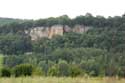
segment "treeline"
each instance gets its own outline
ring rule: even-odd
[[[7,24],[3,26],[0,26],[0,53],[5,55],[4,56],[4,62],[3,62],[5,70],[6,71],[10,72],[10,76],[14,74],[16,77],[16,72],[14,71],[17,67],[19,70],[17,71],[25,71],[30,72],[30,75],[33,75],[34,73],[46,76],[83,76],[87,75],[92,76],[116,76],[125,77],[125,36],[125,31],[124,33],[125,25],[125,16],[120,16],[105,18],[101,16],[97,16],[95,17],[90,14],[86,14],[85,16],[79,16],[73,19],[71,19],[67,16],[66,15],[55,18],[42,19],[33,21],[27,21],[20,23],[15,23]],[[37,26],[50,26],[55,25],[58,24],[71,26],[73,26],[77,24],[88,26],[92,26],[93,28],[81,34],[77,33],[69,32],[71,33],[66,33],[65,32],[63,36],[56,36],[51,39],[45,38],[38,39],[37,41],[31,41],[31,39],[29,35],[25,34],[24,30]],[[33,67],[33,71],[29,70],[23,66],[24,67],[21,66],[26,64],[31,65],[31,70]],[[6,66],[13,70],[6,70]],[[24,73],[19,73],[20,77],[20,74],[26,76],[24,75],[28,75]],[[3,71],[4,73],[4,68]]]
[[[0,17],[0,26],[7,25],[5,24],[10,24],[16,22],[20,23],[26,21],[26,20],[19,19],[7,18]]]
[[[24,30],[26,30],[34,27],[45,26],[50,26],[59,24],[62,25],[67,25],[71,27],[78,24],[81,25],[96,27],[100,28],[109,27],[125,27],[125,15],[120,16],[110,17],[106,18],[102,16],[98,16],[100,15],[96,16],[96,17],[89,13],[88,12],[85,16],[81,15],[82,16],[77,16],[77,17],[72,19],[70,18],[66,15],[65,15],[58,17],[52,17],[44,19],[34,20],[24,20],[14,19],[10,19],[4,22],[4,19],[1,19],[0,26],[0,34],[5,33],[5,34],[10,33],[20,33],[22,32],[23,34]],[[2,23],[3,22],[5,23]]]

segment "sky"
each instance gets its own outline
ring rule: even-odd
[[[120,16],[125,13],[125,0],[0,0],[0,17],[18,18],[25,19],[36,19],[52,17],[57,17],[63,15],[67,15],[72,18],[73,18],[80,15],[85,15],[86,13],[90,13],[95,16],[97,15],[101,15],[106,17],[111,16]]]

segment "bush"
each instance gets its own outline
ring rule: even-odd
[[[33,71],[33,66],[29,64],[20,64],[22,65],[17,65],[14,69],[14,71],[15,77],[24,76],[31,76]]]
[[[70,68],[67,62],[65,61],[60,61],[58,64],[51,67],[48,72],[48,75],[53,76],[69,76],[70,74]]]
[[[125,77],[125,67],[120,67],[122,68],[119,68],[118,76],[121,77]]]
[[[48,75],[51,76],[58,76],[58,71],[59,71],[57,66],[52,66],[48,71]]]
[[[37,67],[35,68],[34,69],[32,73],[33,76],[38,76],[45,75],[45,72],[41,69],[43,68]]]
[[[41,69],[45,76],[47,76],[49,70],[55,63],[49,60],[47,61],[40,61],[38,64],[39,67],[41,67]]]
[[[82,70],[77,66],[76,65],[72,65],[70,68],[70,76],[75,77],[83,74]]]
[[[60,61],[58,64],[58,72],[59,70],[58,75],[61,76],[69,76],[70,74],[70,69],[69,64],[65,61]]]
[[[11,70],[8,68],[5,67],[1,69],[1,76],[4,77],[10,77],[11,75]]]

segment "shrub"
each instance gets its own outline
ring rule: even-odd
[[[69,64],[65,61],[60,61],[58,64],[51,67],[48,72],[48,75],[53,76],[69,76],[70,74],[70,69]]]
[[[122,68],[119,68],[118,76],[121,77],[125,77],[125,67],[120,67]]]
[[[65,61],[60,61],[58,64],[58,75],[61,76],[69,76],[70,74],[70,69],[69,64]]]
[[[38,76],[45,75],[45,72],[41,69],[43,68],[37,67],[33,69],[32,75],[34,76]]]
[[[77,66],[76,65],[72,65],[70,68],[70,76],[75,77],[83,74],[82,70]]]
[[[51,76],[58,76],[58,70],[57,66],[52,66],[48,71],[48,75]]]
[[[40,61],[38,64],[39,67],[41,67],[41,69],[45,76],[47,76],[49,70],[55,63],[49,60],[47,61]]]
[[[33,66],[29,64],[20,64],[22,65],[17,65],[14,69],[14,71],[15,77],[24,76],[31,76],[33,71]]]
[[[1,70],[1,76],[4,77],[10,77],[11,75],[11,70],[9,68],[3,67]]]

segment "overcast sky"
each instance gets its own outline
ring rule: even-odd
[[[94,16],[97,15],[102,15],[106,17],[109,16],[123,15],[121,14],[125,13],[125,0],[0,0],[0,17],[18,18],[27,19],[35,19],[51,17],[55,17],[66,14],[70,17],[73,18],[76,16],[80,15],[84,15],[88,12],[93,14]]]

